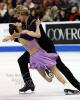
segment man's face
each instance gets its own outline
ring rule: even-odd
[[[23,15],[20,15],[19,13],[18,19],[22,22],[25,20]]]
[[[18,19],[22,22],[23,22],[27,21],[28,17],[27,15],[19,15]]]
[[[15,15],[19,20],[19,13],[15,13]]]

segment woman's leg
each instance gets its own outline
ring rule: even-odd
[[[55,73],[54,74],[59,81],[64,85],[64,90],[65,94],[69,95],[72,94],[76,94],[80,92],[77,90],[72,90],[69,86],[69,85],[61,74],[59,70],[58,70],[56,66],[54,66],[49,69],[53,72],[51,73]]]
[[[46,81],[51,82],[52,82],[52,78],[50,78],[46,75],[45,70],[40,70],[42,69],[36,71],[40,72],[39,73]]]
[[[63,84],[67,83],[66,82],[66,81],[60,72],[57,68],[58,67],[54,66],[50,68],[51,72],[54,73],[55,77]]]

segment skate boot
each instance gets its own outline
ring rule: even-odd
[[[45,71],[47,75],[51,78],[55,77],[54,76],[52,72],[48,69],[46,67]]]
[[[33,82],[31,81],[33,80],[28,80],[30,81],[27,81],[23,88],[19,89],[19,93],[24,93],[29,90],[34,91],[35,90],[35,86]]]

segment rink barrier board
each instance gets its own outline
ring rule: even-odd
[[[72,52],[72,51],[76,52],[80,52],[80,46],[75,46],[77,45],[73,46],[69,46],[71,45],[63,46],[64,45],[60,46],[62,45],[58,46],[60,45],[56,46],[55,47],[56,51],[63,52]],[[25,51],[25,48],[21,46],[6,46],[8,47],[2,46],[4,47],[0,47],[0,52],[21,52]]]
[[[12,42],[14,43],[10,42],[12,43],[6,43],[8,42],[4,43],[3,44],[2,40],[4,37],[5,36],[9,34],[9,29],[8,31],[9,27],[9,23],[7,24],[0,24],[0,52],[14,52],[19,51],[17,52],[25,51],[25,49],[18,43]],[[80,44],[63,44],[59,45],[61,44],[57,45],[56,43],[55,47],[57,51],[65,51],[63,52],[67,51],[65,52],[70,51],[80,51]],[[48,22],[50,23],[46,22],[42,23],[43,28],[46,33],[46,29],[45,25],[50,24],[54,24],[54,25],[58,24],[62,24],[60,23],[65,24],[70,24],[68,23],[73,24],[77,24],[78,23],[79,25],[80,22],[78,21],[74,22]]]

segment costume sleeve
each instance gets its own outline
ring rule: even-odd
[[[29,28],[30,31],[34,31],[35,33],[36,29],[36,25],[35,21],[34,21],[30,23]]]

